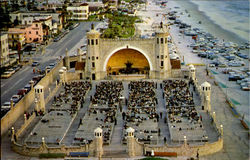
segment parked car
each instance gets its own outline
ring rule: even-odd
[[[28,92],[31,88],[30,84],[26,84],[24,88],[25,90],[26,88]]]
[[[239,84],[247,82],[250,82],[250,78],[245,78],[241,80],[237,80],[237,82],[235,83]]]
[[[234,71],[233,70],[232,68],[224,68],[222,71],[222,73],[227,74],[230,72]]]
[[[243,65],[245,64],[238,62],[230,62],[229,61],[228,66],[235,67],[245,66]]]
[[[1,118],[9,111],[11,107],[11,103],[9,102],[5,102],[1,107]]]
[[[1,111],[4,110],[9,110],[11,107],[11,102],[5,102],[1,107]]]
[[[227,80],[231,81],[234,81],[241,80],[245,78],[243,75],[235,74],[231,74],[230,76],[229,74],[229,79]]]
[[[1,78],[6,79],[11,77],[12,75],[12,73],[8,71],[4,72],[2,75],[1,73]]]
[[[21,89],[19,89],[17,95],[23,96],[28,92],[27,89],[23,88]]]
[[[16,73],[14,72],[16,71],[12,68],[10,69],[6,70],[12,74]]]
[[[222,63],[217,65],[219,66],[217,67],[225,68],[223,67],[227,67],[227,65]]]
[[[18,103],[21,98],[21,95],[14,95],[10,98],[12,99],[14,103]]]
[[[35,83],[35,84],[41,80],[42,77],[43,79],[44,75],[38,75],[36,76],[35,76],[31,79],[36,82]]]
[[[32,67],[38,66],[40,63],[36,61],[35,60],[32,64]]]
[[[245,91],[250,91],[250,82],[244,82],[239,85],[241,85],[241,89]]]
[[[16,72],[21,69],[21,65],[17,65],[13,67],[13,71],[14,69],[15,71]]]

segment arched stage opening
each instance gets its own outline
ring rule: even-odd
[[[108,60],[106,67],[106,69],[107,75],[111,75],[130,74],[143,74],[148,75],[150,70],[150,65],[146,57],[140,52],[134,49],[126,48],[127,49],[122,49],[117,51],[113,54],[111,56]]]

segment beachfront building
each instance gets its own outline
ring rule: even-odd
[[[73,20],[79,21],[82,20],[86,20],[88,19],[89,11],[89,5],[86,3],[81,3],[83,4],[78,3],[74,3],[72,6],[68,6],[67,9],[68,13],[69,11],[70,19]]]
[[[101,38],[99,32],[93,29],[87,33],[87,44],[88,44],[86,57],[85,76],[93,80],[97,80],[104,79],[110,76],[116,79],[120,75],[125,77],[129,74],[133,75],[133,74],[144,77],[161,79],[165,78],[174,77],[179,77],[180,68],[174,68],[171,66],[170,57],[168,51],[168,45],[167,38],[169,34],[168,29],[164,26],[162,26],[157,29],[155,38],[149,39],[142,39],[138,38],[130,39],[118,39],[114,40]]]
[[[1,54],[0,61],[0,66],[3,67],[9,60],[9,53],[8,38],[8,34],[6,33],[1,33],[0,36],[1,40],[1,44],[0,46],[1,46],[0,50]]]

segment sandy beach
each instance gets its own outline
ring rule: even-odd
[[[221,72],[222,68],[217,69],[213,68],[210,68],[210,76],[205,76],[205,66],[203,67],[198,67],[196,72],[197,78],[201,83],[207,81],[211,83],[213,91],[212,95],[212,105],[213,110],[217,113],[218,121],[225,126],[225,132],[226,132],[223,151],[220,152],[213,155],[203,157],[200,159],[212,159],[210,160],[219,159],[248,159],[249,151],[248,153],[249,145],[249,141],[247,136],[248,132],[244,129],[240,123],[239,119],[233,116],[231,110],[226,102],[225,104],[226,97],[231,98],[240,102],[236,107],[237,111],[241,114],[245,114],[245,118],[248,123],[249,119],[249,92],[241,91],[235,83],[236,82],[228,82],[227,75],[223,75]],[[211,20],[207,17],[199,13],[196,5],[192,6],[190,3],[181,1],[168,1],[167,7],[161,8],[154,3],[156,2],[149,1],[149,5],[147,7],[147,11],[142,11],[138,12],[138,16],[142,16],[146,22],[138,26],[141,30],[142,35],[146,36],[150,36],[152,34],[151,27],[155,25],[153,24],[160,23],[162,20],[166,25],[167,21],[161,14],[165,14],[169,11],[177,10],[178,20],[179,19],[189,24],[194,28],[196,27],[201,29],[212,34],[220,39],[237,43],[241,43],[246,42],[238,36],[230,32],[223,29],[219,26],[211,22]],[[193,41],[191,37],[185,36],[179,33],[179,28],[171,24],[169,32],[172,38],[177,49],[177,52],[182,60],[184,56],[184,60],[185,64],[196,63],[201,64],[205,64],[210,62],[206,59],[202,59],[192,52],[192,48],[188,47]],[[214,85],[215,81],[226,84],[228,87],[223,89],[218,86]],[[202,19],[202,24],[196,23]],[[248,61],[246,61],[246,65],[248,68]],[[185,13],[185,10],[188,10],[188,13]],[[188,17],[188,14],[191,14],[191,17]],[[187,8],[182,8],[185,6]]]

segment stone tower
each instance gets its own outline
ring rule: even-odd
[[[65,65],[68,70],[70,69],[70,64],[68,52],[68,49],[66,47],[65,54]]]
[[[94,139],[95,143],[95,156],[98,157],[102,157],[103,153],[103,141],[102,134],[103,130],[99,127],[94,130],[95,137],[95,141]]]
[[[34,87],[35,91],[35,97],[37,100],[39,110],[43,111],[44,113],[45,111],[45,107],[44,92],[44,87],[40,85],[37,85]]]
[[[210,102],[211,96],[211,85],[207,82],[205,82],[201,84],[201,89],[203,93],[202,100],[202,106],[204,106],[204,109],[210,113],[211,111],[211,106]]]
[[[64,76],[64,70],[62,69],[59,70],[60,83],[64,84],[65,83]]]
[[[161,79],[167,78],[171,77],[171,67],[169,54],[168,47],[168,38],[167,38],[169,34],[168,29],[161,23],[160,27],[158,29],[155,34],[156,34],[155,41],[155,51],[156,69],[156,74],[155,76],[160,78]]]
[[[196,78],[195,75],[195,67],[193,65],[189,65],[189,78],[193,80],[194,82]]]
[[[87,78],[88,77],[92,80],[100,79],[101,75],[106,73],[102,73],[100,66],[99,68],[99,64],[100,62],[98,60],[100,57],[99,44],[100,46],[100,33],[94,29],[94,25],[92,23],[91,29],[87,34],[87,46],[86,61],[86,65],[85,70]]]
[[[135,146],[134,142],[135,144],[134,133],[135,130],[132,128],[130,127],[126,129],[127,135],[127,145],[128,151],[127,151],[130,157],[136,156],[135,155]]]

